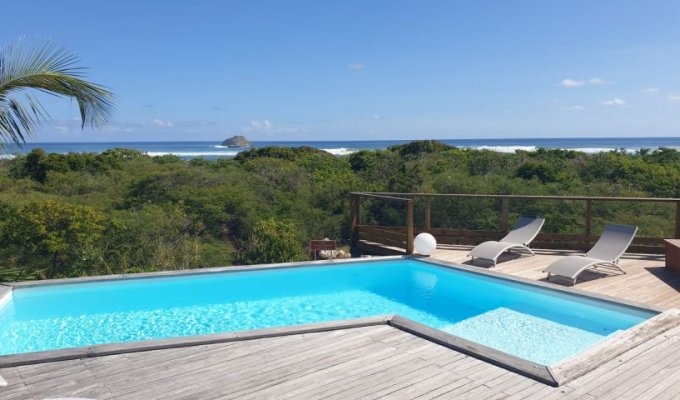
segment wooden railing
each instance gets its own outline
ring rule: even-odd
[[[403,248],[407,254],[413,253],[414,233],[414,200],[409,198],[398,197],[387,194],[359,193],[350,193],[351,212],[352,234],[352,247],[356,247],[360,240],[383,244],[392,247]],[[369,198],[393,202],[404,203],[406,207],[405,224],[403,229],[385,229],[385,227],[374,227],[361,224],[361,202],[363,198]]]
[[[474,245],[486,240],[496,240],[508,231],[510,226],[509,220],[511,200],[564,201],[575,201],[585,203],[584,223],[584,233],[540,233],[531,246],[537,248],[571,249],[586,250],[600,237],[592,234],[593,216],[593,202],[602,202],[671,203],[675,204],[674,229],[674,238],[680,238],[680,199],[676,198],[606,197],[584,196],[503,195],[473,194],[394,193],[380,192],[354,192],[350,195],[352,230],[352,246],[375,252],[412,254],[415,235],[421,232],[429,232],[437,238],[438,243],[447,244]],[[432,228],[432,200],[439,198],[460,199],[491,199],[500,200],[499,230],[481,230],[447,227]],[[405,205],[404,225],[392,226],[374,226],[362,223],[362,203],[364,199],[393,202]],[[629,252],[650,253],[663,253],[663,237],[645,237],[637,236],[630,248]],[[416,200],[423,202],[422,226],[414,227],[414,204]]]

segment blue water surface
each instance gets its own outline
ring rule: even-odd
[[[579,352],[609,336],[652,317],[654,312],[564,293],[415,260],[389,260],[253,271],[201,274],[180,276],[69,284],[15,289],[0,307],[0,355],[78,347],[99,344],[197,335],[295,325],[389,314],[397,314],[429,326],[540,364],[551,365]]]

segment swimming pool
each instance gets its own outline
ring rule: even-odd
[[[165,276],[23,287],[19,285],[0,301],[0,356],[114,343],[199,335],[297,325],[391,314],[396,314],[430,327],[537,364],[549,366],[560,362],[615,334],[654,317],[658,312],[502,278],[488,274],[411,259],[400,258],[383,261],[354,262],[175,276]]]

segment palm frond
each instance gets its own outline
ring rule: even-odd
[[[20,92],[34,90],[75,99],[78,104],[83,128],[87,126],[100,127],[110,120],[114,104],[111,92],[102,86],[85,81],[82,77],[83,68],[76,66],[78,58],[67,49],[58,47],[51,43],[45,43],[39,46],[24,46],[20,43],[6,46],[0,54],[0,149],[9,142],[18,145],[34,134],[39,124],[49,117],[37,100],[30,95],[18,96]]]

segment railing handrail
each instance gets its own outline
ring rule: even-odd
[[[596,196],[569,196],[547,195],[528,195],[506,194],[485,194],[463,193],[404,193],[382,192],[352,192],[353,195],[359,195],[363,197],[378,197],[382,196],[389,197],[393,199],[398,199],[405,200],[405,197],[395,197],[398,196],[421,197],[456,197],[479,198],[497,198],[549,200],[562,200],[585,201],[589,200],[596,201],[628,201],[651,202],[680,202],[680,198],[670,198],[630,197],[618,197]]]
[[[500,232],[507,232],[509,225],[509,203],[511,199],[532,200],[573,201],[581,201],[586,203],[584,232],[582,236],[587,239],[591,235],[592,225],[592,202],[616,202],[675,203],[675,231],[674,238],[680,238],[680,198],[638,197],[577,196],[539,195],[504,194],[447,193],[412,193],[390,192],[350,192],[351,205],[352,237],[352,245],[356,244],[358,240],[358,230],[361,224],[361,202],[362,198],[404,202],[406,206],[406,230],[405,234],[406,252],[410,254],[413,250],[414,238],[414,217],[413,212],[415,199],[420,198],[425,199],[425,213],[424,226],[426,230],[431,228],[431,209],[430,200],[434,198],[465,198],[496,199],[501,200],[500,227]]]
[[[405,241],[405,246],[407,254],[412,254],[414,247],[414,199],[391,196],[388,194],[380,194],[360,192],[350,192],[352,229],[353,235],[352,242],[353,246],[356,242],[356,231],[361,222],[361,198],[371,198],[384,200],[404,202],[406,205],[406,219],[405,224],[406,228]]]
[[[357,196],[359,196],[369,198],[375,198],[384,200],[403,201],[410,201],[414,199],[409,198],[390,196],[384,193],[370,192],[351,192],[350,195]]]

